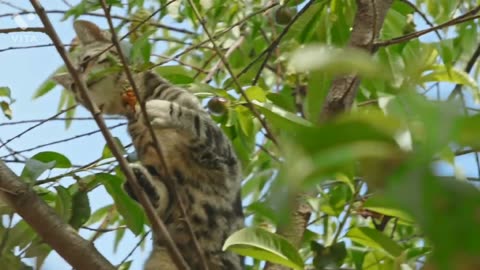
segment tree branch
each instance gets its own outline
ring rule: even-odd
[[[376,42],[375,46],[381,47],[395,44],[402,43],[421,36],[436,30],[455,25],[465,22],[480,18],[480,15],[476,15],[480,10],[480,6],[478,6],[471,10],[466,13],[446,22],[436,26],[426,29],[395,38],[389,40]]]
[[[56,213],[41,199],[37,195],[27,184],[23,182],[2,162],[0,162],[0,198],[5,201],[37,232],[40,237],[71,265],[76,269],[95,269],[102,270],[115,269],[95,248],[92,244],[80,237],[76,231],[58,217]]]
[[[186,29],[171,26],[155,22],[148,22],[145,24],[151,25],[155,27],[162,28],[168,30],[185,34],[193,35],[197,34],[196,33]],[[35,13],[34,11],[29,11],[25,10],[21,12],[1,14],[0,17],[10,17],[16,15],[23,15]],[[142,22],[139,20],[133,20],[129,18],[117,15],[111,15],[112,18],[115,19],[121,20],[127,22]],[[46,10],[45,12],[48,14],[64,14],[68,12],[68,10]],[[82,14],[85,15],[95,17],[102,17],[106,16],[104,14],[87,12]]]
[[[55,46],[59,54],[64,61],[67,69],[81,93],[83,99],[85,100],[87,109],[91,112],[105,139],[112,153],[118,161],[121,169],[126,177],[128,182],[134,193],[143,207],[151,223],[153,231],[165,239],[165,243],[172,256],[172,258],[181,269],[190,269],[181,255],[164,224],[156,214],[154,208],[141,187],[140,187],[132,170],[123,156],[103,120],[101,113],[96,104],[92,102],[89,96],[85,82],[81,80],[75,68],[68,57],[64,48],[44,9],[37,0],[30,0],[31,3],[42,22],[47,32]]]
[[[8,28],[0,29],[0,33],[4,34],[20,32],[40,32],[45,33],[45,29],[42,27],[31,27],[23,28],[17,27],[19,28]]]
[[[393,0],[357,0],[357,9],[350,39],[349,46],[362,49],[367,51],[373,53],[375,49],[373,43],[379,32],[385,18],[387,12],[392,4]],[[339,77],[334,80],[327,96],[327,98],[320,116],[320,121],[324,121],[332,118],[339,113],[350,109],[356,94],[360,79],[354,75],[347,75]],[[296,206],[290,217],[291,223],[287,226],[278,229],[277,233],[285,236],[291,243],[297,247],[300,245],[309,219],[311,215],[311,208],[305,203],[304,194],[299,194],[296,199]],[[283,270],[288,268],[279,265],[267,264],[264,270]]]
[[[371,53],[375,51],[374,41],[377,37],[383,24],[387,12],[394,0],[378,1],[380,0],[357,0],[357,11],[355,17],[350,41],[348,46],[361,49]],[[330,119],[339,113],[349,110],[352,105],[357,92],[358,86],[360,82],[360,78],[356,75],[350,74],[351,75],[340,76],[333,81],[329,91],[322,111],[320,115],[320,121]]]
[[[140,93],[137,87],[125,56],[124,55],[117,36],[110,14],[110,10],[111,6],[107,6],[105,0],[101,0],[100,2],[109,26],[112,37],[112,42],[117,51],[119,57],[122,64],[129,83],[133,90],[140,106],[142,115],[147,119],[148,115],[146,109],[145,101],[140,99],[143,97]],[[176,191],[176,183],[173,181],[165,181],[165,183],[170,192],[172,192],[175,200],[182,213],[182,217],[191,236],[196,250],[205,270],[208,270],[208,268],[203,251],[200,247],[191,225],[180,197]],[[173,179],[164,157],[157,137],[150,122],[146,121],[146,126],[154,144],[154,147],[161,165],[160,169],[163,173],[166,179]],[[179,268],[188,268],[188,265],[181,254],[172,239],[172,246],[168,248],[174,262]],[[168,231],[162,232],[154,230],[155,235],[159,235],[164,236],[164,234],[168,234]],[[156,214],[154,217],[148,217],[158,219],[150,222],[154,223],[157,222],[162,222]],[[163,9],[175,0],[172,0],[162,7]]]

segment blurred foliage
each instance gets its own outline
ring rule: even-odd
[[[466,178],[460,174],[446,176],[440,174],[442,168],[460,170],[456,156],[477,152],[480,146],[479,85],[480,64],[472,58],[479,44],[479,20],[470,20],[421,37],[379,48],[374,57],[345,47],[348,42],[356,8],[355,0],[317,0],[294,21],[295,17],[308,2],[303,0],[271,1],[228,1],[206,0],[196,1],[208,29],[214,36],[237,80],[252,104],[247,104],[234,87],[232,76],[225,68],[187,1],[130,1],[110,1],[119,15],[115,21],[122,34],[135,29],[128,40],[133,43],[131,56],[137,68],[151,68],[172,82],[193,91],[212,112],[212,117],[230,138],[243,165],[243,202],[248,227],[232,235],[223,247],[250,257],[248,269],[261,269],[264,260],[283,264],[296,269],[428,269],[480,269],[480,195],[475,182],[479,176]],[[26,162],[21,177],[35,188],[40,196],[76,229],[94,224],[101,224],[101,228],[116,228],[115,250],[127,229],[139,236],[146,232],[146,219],[139,205],[129,198],[121,188],[124,177],[117,168],[92,174],[92,168],[102,169],[113,161],[111,154],[106,148],[97,162],[80,169],[74,167],[63,154],[51,152],[38,153]],[[387,15],[379,40],[387,40],[443,23],[478,6],[478,1],[420,0],[414,2],[422,16],[406,1],[395,1]],[[50,251],[23,221],[1,225],[0,265],[7,265],[14,269],[23,269],[21,258],[45,258]],[[319,113],[334,76],[353,72],[363,76],[353,110],[326,123],[319,123]],[[313,213],[299,249],[273,232],[277,225],[287,222],[293,199],[298,192],[305,192]],[[89,192],[103,184],[115,203],[91,212]],[[65,19],[102,10],[94,1],[83,1],[65,13]],[[265,130],[252,112],[253,107],[263,116],[279,145],[265,136]],[[10,89],[1,86],[0,95],[3,113],[9,116]],[[36,90],[35,99],[57,89],[52,81],[47,80]],[[74,104],[72,96],[64,92],[59,103],[59,111]],[[62,187],[57,181],[65,177],[73,177],[76,183]],[[43,172],[54,170],[62,174],[39,179]],[[274,50],[270,49],[287,26],[289,28]],[[2,215],[12,218],[13,212],[1,206]],[[455,84],[462,87],[449,97]],[[467,62],[476,63],[466,71]],[[136,28],[145,19],[149,23]],[[128,260],[121,269],[131,266]],[[270,56],[264,67],[265,54]],[[116,141],[125,146],[131,142]],[[160,7],[160,11],[148,19]]]

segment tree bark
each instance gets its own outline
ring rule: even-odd
[[[384,21],[386,15],[393,1],[394,0],[357,0],[357,8],[350,40],[348,46],[362,49],[372,54],[377,50],[374,46],[375,39],[377,38]],[[319,118],[320,122],[327,121],[342,112],[348,111],[351,107],[356,96],[360,80],[358,76],[351,74],[335,78],[330,88],[324,105]],[[297,203],[296,210],[292,212],[290,225],[283,228],[279,228],[277,233],[284,236],[297,248],[299,248],[311,214],[311,210],[304,200],[304,194],[300,194],[297,199]],[[264,270],[284,270],[289,268],[284,266],[267,263]]]
[[[74,268],[80,270],[104,270],[115,269],[115,267],[98,252],[92,244],[81,237],[78,234],[70,225],[65,223],[34,191],[8,168],[4,163],[0,161],[0,198],[4,201],[32,227],[45,242],[50,246]]]
[[[354,21],[352,32],[348,46],[361,49],[373,54],[376,50],[374,43],[379,33],[384,21],[386,15],[393,1],[394,0],[357,0],[357,10]],[[323,109],[319,117],[320,121],[325,121],[330,119],[342,112],[348,111],[351,107],[356,96],[360,80],[358,76],[352,74],[338,77],[333,81],[328,93]]]

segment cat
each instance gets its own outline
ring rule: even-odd
[[[130,164],[139,184],[144,190],[158,214],[164,221],[169,232],[191,269],[202,269],[200,260],[184,222],[180,211],[163,181],[175,181],[178,195],[185,206],[187,215],[200,246],[204,253],[209,269],[230,270],[244,269],[243,257],[228,251],[222,252],[222,246],[227,237],[244,226],[244,217],[241,202],[241,167],[230,141],[222,131],[209,116],[195,96],[187,90],[173,85],[152,71],[147,71],[134,73],[134,79],[146,108],[147,118],[144,117],[138,104],[133,105],[121,98],[127,83],[125,72],[111,67],[116,63],[120,63],[115,47],[108,48],[111,44],[110,35],[91,22],[77,19],[73,24],[78,40],[72,59],[80,77],[86,82],[90,98],[104,114],[125,116],[128,120],[128,131],[132,139],[140,164]],[[177,269],[159,235],[154,235],[153,251],[144,266],[144,270],[172,270]],[[73,93],[77,102],[86,105],[82,97],[69,74],[56,74],[52,79]],[[159,163],[159,159],[150,133],[145,122],[150,121],[161,147],[170,175],[166,176]],[[128,56],[128,47],[124,43],[122,49]],[[127,193],[135,199],[127,183]],[[102,70],[109,70],[100,76]]]

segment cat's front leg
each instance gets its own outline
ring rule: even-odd
[[[222,132],[220,128],[216,125],[206,112],[202,110],[193,110],[180,105],[176,103],[163,100],[151,100],[146,103],[147,120],[149,120],[153,128],[159,129],[168,128],[174,128],[186,132],[191,138],[189,147],[192,153],[192,157],[204,167],[215,169],[222,168],[233,167],[237,166],[236,158],[232,148],[228,140]]]
[[[168,190],[166,186],[160,179],[158,175],[155,175],[153,167],[150,169],[153,173],[149,172],[149,170],[149,168],[144,166],[138,163],[130,163],[129,165],[132,169],[133,173],[135,174],[138,185],[142,188],[145,193],[155,209],[158,215],[161,217],[165,214],[168,208],[171,201]],[[124,188],[128,195],[134,199],[134,200],[138,201],[137,197],[136,197],[130,184],[127,181],[124,185]]]
[[[181,110],[179,105],[169,101],[163,100],[151,100],[147,101],[145,105],[147,114],[147,118],[150,122],[153,127],[158,128],[170,128],[175,127],[175,119],[177,116],[177,111]]]

